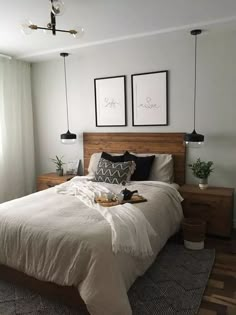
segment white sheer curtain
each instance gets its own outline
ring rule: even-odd
[[[12,199],[31,193],[33,191],[35,179],[34,152],[33,120],[32,113],[31,88],[30,69],[30,64],[15,60],[8,60],[0,57],[0,203]]]

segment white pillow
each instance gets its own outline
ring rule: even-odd
[[[160,181],[168,183],[173,183],[174,179],[173,158],[171,154],[164,154],[146,153],[142,153],[142,154],[130,152],[130,153],[140,157],[145,156],[155,155],[155,159],[154,159],[148,180],[155,181]]]
[[[88,169],[88,175],[91,176],[95,176],[95,174],[97,169],[98,163],[101,157],[102,152],[98,152],[100,153],[94,153],[91,155],[89,164]]]
[[[171,154],[155,154],[155,158],[153,163],[152,166],[149,177],[149,180],[160,181],[168,183],[173,183],[174,179],[174,167],[173,158]]]

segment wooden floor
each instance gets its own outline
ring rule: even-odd
[[[219,239],[215,238],[208,238],[206,242],[206,247],[216,249],[216,256],[215,263],[213,267],[212,271],[200,308],[198,315],[236,315],[236,240],[232,241]]]

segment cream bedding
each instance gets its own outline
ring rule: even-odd
[[[156,233],[150,240],[154,254],[150,257],[136,257],[123,252],[116,255],[112,252],[111,229],[109,224],[96,209],[89,208],[75,196],[58,194],[55,187],[25,197],[1,204],[0,209],[0,263],[24,272],[40,280],[54,282],[58,284],[77,287],[82,298],[85,302],[91,315],[127,315],[132,314],[127,295],[127,291],[137,277],[145,272],[170,236],[177,231],[182,217],[182,211],[179,194],[171,185],[154,182],[132,182],[127,188],[131,190],[138,189],[139,193],[147,197],[148,201],[134,205],[141,210],[145,217],[149,221]],[[122,186],[100,183],[115,193],[121,192]]]
[[[150,243],[151,236],[156,236],[156,233],[149,222],[145,217],[141,210],[129,203],[122,204],[109,207],[105,207],[95,202],[96,197],[100,197],[105,194],[112,193],[105,185],[89,180],[85,180],[78,177],[62,185],[58,185],[56,188],[57,192],[63,194],[67,194],[75,196],[87,206],[94,209],[100,213],[108,223],[111,229],[112,247],[112,251],[116,254],[119,252],[125,252],[137,256],[151,256],[154,254]]]

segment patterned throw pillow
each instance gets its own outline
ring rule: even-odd
[[[98,182],[105,182],[113,184],[124,184],[130,179],[131,173],[133,170],[133,165],[134,167],[133,161],[121,162],[119,162],[115,163],[101,158],[99,161],[97,169],[95,175],[95,181]]]

